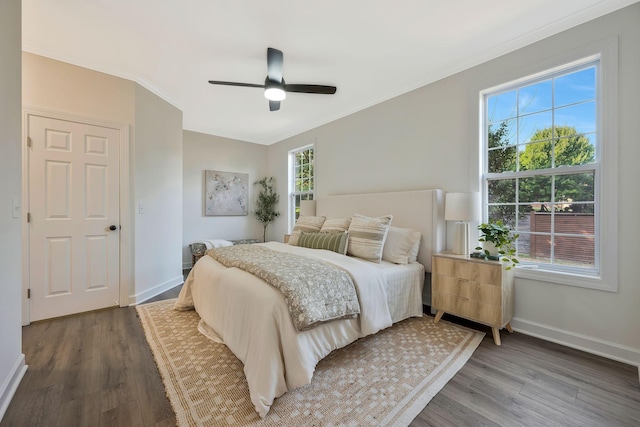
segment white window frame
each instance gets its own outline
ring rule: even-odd
[[[480,109],[480,136],[481,186],[483,197],[483,222],[488,219],[488,209],[487,178],[485,174],[488,169],[486,115],[486,95],[495,94],[508,88],[524,85],[531,81],[598,60],[600,65],[597,74],[597,130],[596,165],[586,165],[590,169],[594,169],[598,177],[595,184],[596,219],[596,255],[599,259],[599,269],[596,274],[586,274],[576,271],[545,268],[545,265],[523,266],[516,268],[516,277],[519,278],[614,292],[618,290],[617,264],[618,240],[617,214],[618,204],[618,143],[617,139],[618,127],[617,111],[618,91],[618,41],[616,36],[567,54],[552,58],[544,63],[545,69],[534,74],[483,90],[479,93]]]
[[[313,143],[288,151],[288,168],[289,172],[288,181],[288,191],[289,195],[288,200],[288,232],[290,233],[295,225],[296,217],[295,206],[295,198],[298,196],[310,195],[311,199],[315,199],[316,175],[316,165],[317,151],[315,145]],[[313,169],[314,173],[313,177],[314,189],[310,191],[300,192],[295,192],[295,155],[300,152],[312,149],[314,151],[313,160]]]

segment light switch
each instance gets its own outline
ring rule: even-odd
[[[144,214],[145,212],[145,208],[143,204],[144,203],[139,203],[139,208],[138,210],[139,214]]]
[[[12,199],[12,218],[20,218],[21,207],[19,202],[15,199]]]

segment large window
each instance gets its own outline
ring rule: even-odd
[[[290,226],[289,229],[292,229],[299,215],[300,209],[300,200],[314,200],[314,189],[315,179],[314,170],[315,158],[313,146],[307,146],[299,149],[289,152],[289,160],[290,170],[289,177],[290,185],[289,222]]]
[[[601,255],[600,228],[601,201],[600,194],[602,174],[601,153],[601,119],[600,58],[592,59],[483,93],[484,153],[483,172],[485,219],[502,221],[512,227],[519,236],[517,243],[517,256],[524,266],[563,273],[599,277],[602,263]]]

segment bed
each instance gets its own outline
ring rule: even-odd
[[[312,258],[347,271],[355,286],[360,312],[357,316],[323,322],[308,330],[299,330],[293,322],[282,292],[247,271],[233,267],[227,267],[211,256],[203,256],[191,271],[176,303],[176,309],[195,309],[201,317],[199,331],[215,341],[224,343],[243,363],[252,403],[261,418],[266,415],[275,399],[288,391],[310,383],[317,363],[335,349],[344,347],[358,339],[377,332],[409,317],[422,315],[422,289],[425,271],[431,271],[431,254],[444,248],[443,192],[437,189],[399,192],[319,197],[316,202],[316,215],[332,218],[352,217],[355,213],[377,218],[389,214],[393,215],[392,226],[415,230],[422,234],[416,263],[398,265],[384,260],[376,263],[326,250],[321,250],[275,242],[256,245],[277,252]]]

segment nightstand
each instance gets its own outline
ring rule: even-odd
[[[509,323],[513,316],[514,306],[514,269],[507,270],[506,265],[498,261],[470,258],[469,256],[441,253],[432,256],[432,308],[437,310],[434,322],[437,323],[445,312],[457,316],[486,325],[491,327],[495,344],[500,346],[500,329],[505,327],[509,332],[513,332]]]

